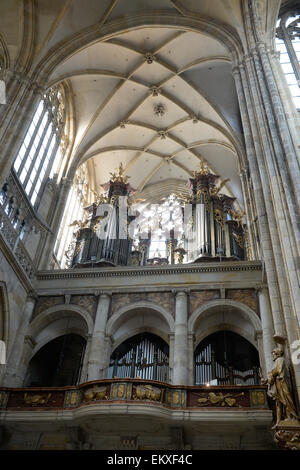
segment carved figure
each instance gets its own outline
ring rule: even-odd
[[[26,404],[34,406],[38,405],[42,405],[47,404],[51,396],[51,393],[45,396],[46,395],[28,395],[28,393],[25,393],[24,396],[24,400]]]
[[[262,382],[268,385],[268,395],[276,402],[276,423],[274,427],[278,426],[280,424],[285,424],[298,423],[298,418],[294,403],[289,390],[287,380],[286,364],[281,349],[277,348],[272,351],[272,355],[274,363],[274,367],[268,374],[268,378]]]
[[[106,386],[101,386],[103,387],[94,387],[85,391],[84,390],[84,394],[83,401],[86,402],[94,400],[101,400],[105,399],[108,400],[108,398],[106,394]]]
[[[135,399],[139,399],[142,400],[147,399],[155,401],[160,401],[161,395],[161,389],[157,388],[150,385],[139,385],[135,387],[136,391]]]

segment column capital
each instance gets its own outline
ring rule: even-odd
[[[176,296],[175,297],[182,295],[180,296],[185,296],[189,294],[191,290],[187,288],[182,288],[184,289],[172,289],[172,293]]]
[[[104,298],[109,297],[109,300],[112,296],[112,291],[106,291],[96,290],[94,293],[95,297],[98,297],[100,300],[100,298]]]

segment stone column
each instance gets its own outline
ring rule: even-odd
[[[82,370],[80,376],[80,383],[83,383],[87,381],[88,379],[88,361],[90,353],[91,342],[92,338],[92,334],[88,334],[87,337],[87,339],[85,351],[83,362]]]
[[[52,219],[53,223],[51,228],[53,233],[48,234],[45,243],[43,252],[45,253],[41,258],[40,269],[48,269],[51,260],[52,254],[59,230],[63,214],[67,200],[70,189],[73,181],[67,178],[64,178],[61,183],[61,189],[59,194],[57,206]]]
[[[187,317],[188,310],[187,299],[187,293],[184,291],[179,291],[176,295],[175,322],[174,343],[173,376],[172,383],[178,385],[188,385],[188,340]]]
[[[188,336],[188,385],[194,385],[194,337],[194,333],[189,333]]]
[[[106,293],[102,293],[99,297],[95,321],[90,347],[90,351],[89,355],[87,380],[90,381],[99,379],[103,377],[103,371],[107,368],[106,360],[106,356],[107,344],[105,334],[106,325],[109,311],[110,303],[111,296]]]
[[[24,348],[27,349],[27,348],[24,344],[26,336],[28,332],[29,323],[34,309],[36,298],[34,294],[30,293],[28,296],[22,312],[22,316],[9,358],[4,378],[4,382],[6,386],[22,386],[28,363],[25,362]]]
[[[271,311],[269,297],[267,289],[265,287],[258,290],[258,295],[260,312],[262,328],[262,333],[263,345],[265,361],[266,371],[270,371],[273,367],[272,350],[274,349],[275,345],[273,337],[274,335],[274,328],[273,324]]]

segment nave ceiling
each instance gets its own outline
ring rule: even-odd
[[[34,51],[31,61],[32,70],[51,51],[72,35],[77,37],[93,25],[98,24],[99,30],[113,26],[114,33],[99,41],[94,41],[76,51],[57,64],[48,78],[47,86],[66,82],[73,97],[74,111],[73,119],[75,131],[73,148],[69,166],[71,173],[82,161],[88,161],[91,185],[96,189],[109,179],[109,175],[122,161],[130,178],[131,185],[140,193],[145,191],[150,198],[169,195],[171,186],[176,191],[182,191],[188,178],[203,159],[222,180],[230,178],[223,191],[237,198],[239,205],[243,207],[239,162],[243,157],[243,138],[237,98],[232,73],[231,59],[227,46],[204,31],[200,33],[181,27],[176,27],[176,18],[192,15],[220,25],[244,41],[242,8],[239,0],[186,1],[176,0],[121,0],[85,1],[83,9],[81,1],[39,0],[35,3],[36,26]],[[17,52],[21,33],[10,31],[5,23],[2,36],[10,44],[8,48],[12,61]],[[154,20],[152,25],[131,29],[132,18],[152,13]],[[8,23],[12,27],[13,12],[17,9],[13,0],[7,13]],[[279,2],[275,1],[268,11],[262,13],[270,21]],[[154,23],[164,23],[165,16],[172,17],[172,27],[159,26]],[[125,23],[129,26],[119,34],[115,25]]]

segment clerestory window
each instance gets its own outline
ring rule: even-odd
[[[32,205],[36,202],[44,183],[48,177],[52,177],[57,171],[62,158],[61,145],[64,140],[64,136],[63,132],[65,121],[65,116],[64,95],[62,87],[58,86],[50,89],[41,100],[38,106],[13,165],[15,171]]]
[[[277,22],[275,47],[280,53],[280,62],[292,95],[296,107],[300,112],[300,63],[299,65],[300,57],[300,13],[296,12],[290,12],[284,14]]]

